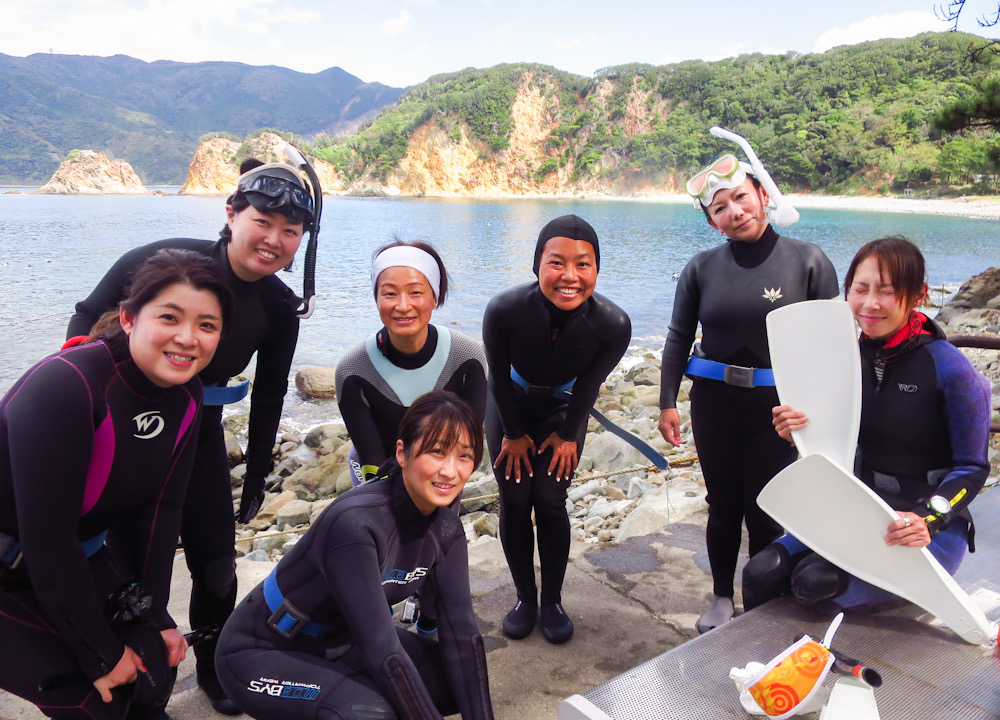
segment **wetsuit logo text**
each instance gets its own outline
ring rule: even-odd
[[[382,576],[382,584],[400,584],[404,585],[414,580],[424,577],[427,573],[428,568],[418,567],[413,570],[408,572],[401,569],[395,569],[389,570]]]
[[[917,385],[898,383],[898,388],[901,392],[908,393],[915,393],[919,390]]]
[[[251,680],[247,689],[251,692],[268,695],[281,698],[299,700],[313,700],[321,693],[320,685],[285,681],[280,681],[262,677],[258,680]]]
[[[160,416],[159,411],[147,411],[138,415],[133,418],[138,432],[133,436],[140,439],[151,439],[156,437],[163,431],[165,424],[164,419]]]

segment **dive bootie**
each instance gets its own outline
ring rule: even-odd
[[[705,633],[727,622],[733,618],[735,614],[735,609],[732,597],[727,597],[715,595],[712,604],[708,610],[698,619],[696,627],[699,633]]]
[[[553,644],[566,643],[574,634],[574,625],[559,602],[551,605],[543,605],[541,609],[541,628],[543,635],[547,641]]]
[[[538,612],[538,604],[519,599],[514,607],[505,617],[502,624],[502,632],[511,639],[522,639],[530,634],[533,630]]]

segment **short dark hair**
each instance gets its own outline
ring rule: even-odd
[[[902,235],[891,235],[871,241],[859,249],[852,260],[845,276],[844,285],[845,298],[847,297],[858,267],[863,262],[870,257],[874,257],[882,277],[890,283],[904,305],[912,309],[921,298],[926,282],[924,257],[919,249],[912,242]]]
[[[402,442],[405,456],[409,457],[427,452],[438,446],[451,447],[459,438],[463,430],[467,433],[474,451],[475,467],[479,466],[484,454],[482,425],[469,403],[458,395],[449,391],[436,390],[419,396],[406,412],[400,424],[397,435]]]
[[[218,268],[211,258],[192,251],[168,248],[159,250],[135,269],[129,277],[129,284],[124,298],[118,306],[131,316],[136,316],[146,304],[152,301],[166,288],[175,284],[186,284],[197,290],[207,290],[217,297],[222,315],[222,333],[226,332],[230,325],[233,313],[233,296]],[[90,332],[93,339],[100,338],[106,340],[113,349],[120,350],[128,345],[125,334],[117,320],[117,309],[113,316],[107,312]]]
[[[443,307],[448,288],[448,274],[443,261],[439,254],[433,246],[426,242],[422,241],[404,241],[396,237],[394,241],[380,247],[372,254],[372,262],[374,262],[375,258],[384,251],[392,247],[403,246],[413,247],[421,250],[429,254],[435,261],[438,267],[440,275],[440,286],[437,290],[436,298],[438,307]],[[373,295],[377,301],[378,297],[376,288],[373,288]]]

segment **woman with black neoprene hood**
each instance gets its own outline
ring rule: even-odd
[[[319,184],[311,188],[293,166],[250,159],[242,164],[237,189],[226,201],[227,222],[217,241],[176,238],[154,242],[129,251],[116,262],[86,299],[78,303],[66,336],[86,335],[102,313],[120,300],[129,275],[138,264],[162,248],[187,249],[211,258],[235,296],[234,326],[221,341],[213,361],[199,374],[206,387],[205,408],[185,507],[181,535],[192,582],[190,625],[196,629],[215,624],[222,626],[234,607],[236,595],[234,516],[229,467],[221,421],[223,404],[239,401],[246,393],[246,386],[226,388],[229,379],[243,372],[256,353],[256,368],[251,396],[245,476],[237,521],[247,523],[256,515],[264,496],[264,483],[273,466],[272,453],[298,334],[301,299],[275,275],[291,264],[306,232],[314,232],[320,218],[313,216],[321,201]],[[216,710],[229,715],[240,712],[222,693],[214,672],[214,640],[196,645],[197,680]]]
[[[517,593],[517,602],[502,624],[505,635],[518,640],[531,633],[539,614],[539,599],[534,572],[534,536],[531,515],[536,517],[541,573],[541,627],[546,640],[557,644],[571,639],[574,625],[561,605],[561,590],[569,556],[569,522],[565,506],[567,488],[576,469],[585,438],[588,416],[603,381],[622,357],[632,336],[628,315],[606,298],[594,292],[600,264],[600,246],[596,231],[584,219],[570,214],[550,221],[539,233],[532,266],[538,280],[513,287],[496,295],[487,306],[482,324],[494,406],[487,410],[487,439],[500,489],[500,534]]]

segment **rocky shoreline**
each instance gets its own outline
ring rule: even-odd
[[[682,383],[679,399],[684,445],[673,449],[658,433],[659,351],[647,351],[628,355],[604,383],[595,407],[619,425],[646,441],[666,458],[671,465],[665,473],[657,472],[639,453],[591,419],[576,478],[570,487],[567,505],[573,541],[585,543],[612,543],[653,532],[705,508],[705,487],[691,435],[688,394],[690,379]],[[237,546],[241,554],[265,561],[287,551],[329,503],[351,486],[348,465],[349,439],[332,394],[332,373],[330,368],[303,369],[297,378],[298,390],[318,399],[310,401],[326,421],[304,433],[284,432],[275,444],[275,470],[267,481],[267,498],[257,518],[237,531]],[[1000,269],[994,268],[967,282],[939,315],[948,334],[973,334],[1000,342]],[[463,492],[461,516],[470,546],[498,537],[498,486],[486,458]],[[243,475],[241,441],[245,441],[246,413],[238,413],[225,418],[232,470],[234,506],[238,505]],[[995,396],[1000,390],[1000,363],[997,351],[963,347],[963,351],[993,385]],[[992,485],[1000,458],[1000,439],[991,440]],[[993,423],[1000,423],[1000,411],[994,410]]]

